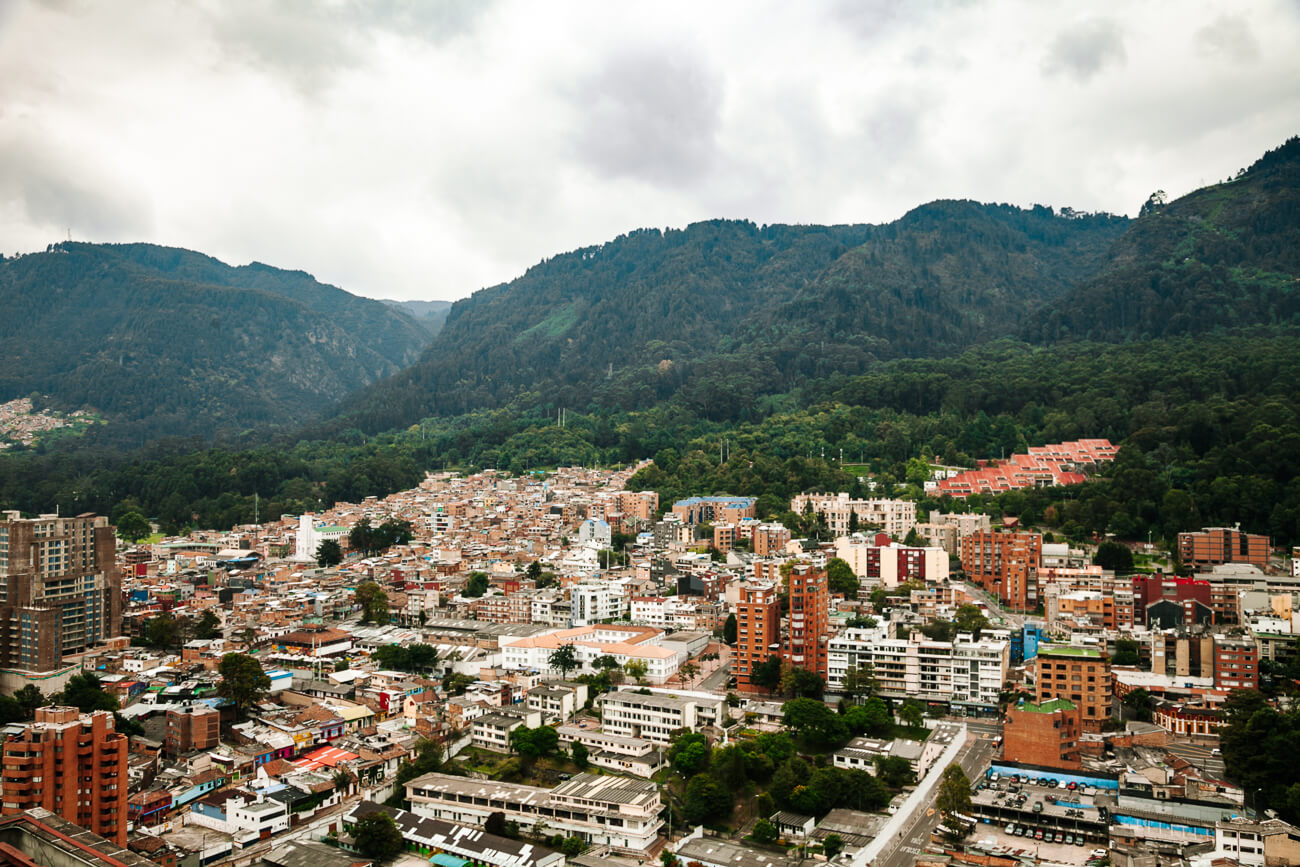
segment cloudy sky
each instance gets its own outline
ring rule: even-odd
[[[762,222],[886,222],[935,197],[955,197],[1132,214],[1157,187],[1174,196],[1226,177],[1300,130],[1300,1],[1140,2],[707,2],[282,2],[0,1],[0,251],[29,252],[66,237],[99,242],[142,241],[189,247],[238,265],[254,260],[306,271],[361,295],[450,300],[516,276],[537,260],[645,226],[677,226],[717,216]]]

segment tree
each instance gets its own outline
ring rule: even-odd
[[[1116,640],[1111,657],[1111,665],[1116,666],[1136,666],[1140,664],[1140,644],[1137,640],[1120,638]]]
[[[882,756],[876,756],[874,761],[877,777],[888,786],[893,789],[898,789],[915,782],[915,774],[911,764],[908,760],[900,756]]]
[[[367,581],[360,584],[355,590],[355,601],[362,607],[362,622],[374,622],[380,624],[384,624],[389,622],[388,598],[386,592],[376,583],[372,581]]]
[[[968,603],[959,606],[955,613],[953,622],[957,632],[964,633],[971,633],[975,638],[979,638],[981,631],[992,626],[987,618],[977,606]]]
[[[737,641],[738,632],[737,625],[737,619],[735,613],[730,613],[724,622],[723,631],[723,640],[726,645],[734,647]]]
[[[478,598],[483,596],[489,588],[489,579],[487,573],[480,571],[475,571],[470,573],[465,589],[462,595],[468,598]]]
[[[828,586],[831,592],[840,594],[849,599],[856,599],[860,583],[849,563],[839,557],[830,559],[827,565]]]
[[[1101,543],[1093,559],[1093,563],[1105,569],[1121,574],[1132,572],[1134,564],[1132,552],[1128,546],[1114,541],[1106,541]]]
[[[571,747],[571,756],[574,763],[580,768],[584,769],[588,766],[589,758],[589,754],[587,748],[580,742],[574,741]]]
[[[765,818],[761,818],[755,822],[752,831],[752,835],[755,841],[766,844],[775,843],[779,837],[778,829],[769,821]]]
[[[834,859],[836,855],[843,851],[845,844],[843,839],[840,835],[831,833],[827,835],[823,840],[822,846],[823,852],[828,859]]]
[[[587,848],[587,844],[582,838],[575,836],[571,836],[564,839],[560,848],[567,858],[575,858],[582,854]]]
[[[151,535],[152,529],[149,521],[137,511],[129,511],[119,517],[117,523],[117,533],[125,540],[134,544]]]
[[[580,666],[576,648],[573,644],[562,644],[549,655],[548,662],[551,668],[560,670],[562,678],[567,679],[568,673]]]
[[[214,610],[209,607],[201,616],[194,629],[194,634],[198,639],[207,640],[221,637],[220,619]]]
[[[180,646],[180,622],[169,614],[165,613],[149,620],[145,626],[145,635],[147,643],[152,647],[163,650]]]
[[[825,683],[818,673],[799,667],[790,665],[782,667],[780,686],[782,694],[788,697],[805,697],[820,698],[825,692]]]
[[[669,761],[677,772],[686,778],[690,778],[707,770],[712,754],[707,737],[700,733],[684,730],[674,733],[667,755]]]
[[[915,728],[920,727],[923,723],[924,711],[920,703],[912,700],[906,700],[899,710],[898,716],[905,725]]]
[[[35,685],[28,683],[15,692],[13,697],[23,709],[23,720],[30,720],[34,718],[34,712],[36,708],[45,706],[49,702]]]
[[[679,673],[682,679],[683,683],[689,684],[699,672],[699,666],[692,662],[688,662],[680,666]]]
[[[1122,704],[1130,713],[1133,720],[1144,722],[1152,722],[1154,703],[1150,694],[1146,689],[1138,688],[1127,693],[1122,700]]]
[[[887,706],[883,700],[877,697],[871,697],[863,704],[849,708],[843,719],[849,730],[856,734],[865,734],[875,737],[884,737],[892,732],[893,722]]]
[[[851,666],[846,670],[842,680],[841,690],[851,701],[856,702],[859,697],[871,694],[875,687],[874,669],[872,663],[868,661],[859,666]]]
[[[725,817],[731,812],[733,804],[731,792],[707,775],[699,774],[691,779],[686,788],[684,803],[684,810],[687,820],[695,824],[701,824],[713,819]]]
[[[631,659],[624,666],[624,670],[628,676],[634,678],[638,684],[644,683],[648,670],[647,664],[643,660]]]
[[[100,679],[92,673],[74,674],[65,686],[58,704],[76,707],[83,713],[90,713],[96,711],[117,711],[120,706],[116,698],[102,689]]]
[[[394,858],[404,850],[404,840],[392,817],[387,812],[377,811],[362,816],[353,826],[352,835],[359,852],[366,857],[379,861],[387,861]]]
[[[964,820],[958,819],[957,816],[969,816],[971,812],[971,800],[970,783],[959,764],[953,763],[943,770],[935,803],[942,816],[943,824],[952,831],[953,843],[965,835],[956,833],[960,830],[969,830]]]
[[[259,662],[253,657],[239,653],[228,653],[223,656],[218,668],[221,678],[217,694],[231,701],[235,708],[237,716],[242,717],[248,708],[257,702],[270,689],[271,683]]]
[[[339,565],[344,559],[340,543],[334,539],[325,539],[319,545],[316,552],[316,560],[320,568],[328,568]]]
[[[845,721],[824,703],[815,699],[807,698],[798,698],[782,704],[783,721],[786,727],[802,736],[811,743],[826,747],[833,746],[846,739],[848,732]]]
[[[781,686],[782,670],[781,660],[779,656],[772,655],[764,662],[752,667],[750,674],[751,682],[770,691],[776,691]]]
[[[494,811],[488,815],[484,822],[483,828],[486,833],[502,837],[507,836],[507,820],[504,812]]]

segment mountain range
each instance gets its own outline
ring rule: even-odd
[[[0,322],[0,400],[37,391],[60,409],[94,408],[107,417],[125,445],[176,432],[218,435],[303,430],[312,437],[367,436],[411,426],[422,419],[506,408],[516,412],[633,411],[670,403],[691,416],[725,423],[761,418],[781,395],[832,394],[836,382],[872,371],[892,359],[949,357],[1005,337],[1045,346],[1075,340],[1122,342],[1298,323],[1300,262],[1300,139],[1292,139],[1233,178],[1168,203],[1155,193],[1136,219],[1038,206],[1027,208],[954,200],[934,201],[884,225],[761,225],[720,219],[664,231],[646,228],[541,261],[518,278],[455,302],[382,302],[359,298],[302,273],[256,264],[234,268],[199,253],[150,245],[53,244],[46,252],[0,260],[0,303],[25,314]]]

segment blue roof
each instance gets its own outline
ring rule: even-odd
[[[437,853],[430,858],[428,863],[433,864],[441,865],[441,867],[463,867],[470,862],[466,859],[462,858],[446,853]]]
[[[756,498],[750,497],[720,496],[712,496],[710,497],[692,497],[677,501],[674,505],[693,505],[703,503],[726,503],[743,504],[747,505],[756,502]]]

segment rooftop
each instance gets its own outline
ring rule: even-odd
[[[1038,652],[1039,657],[1050,656],[1059,656],[1079,658],[1091,658],[1098,659],[1102,658],[1102,653],[1098,649],[1075,646],[1050,645],[1046,646],[1040,646]]]
[[[1028,702],[1018,705],[1017,709],[1023,712],[1049,714],[1061,711],[1074,710],[1076,706],[1071,702],[1063,698],[1056,698],[1037,704]]]

